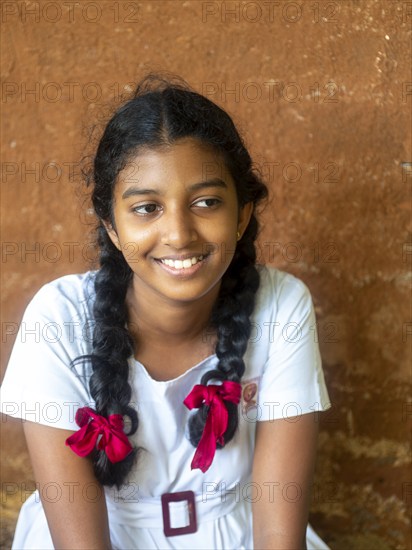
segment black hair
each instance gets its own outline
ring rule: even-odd
[[[113,195],[118,175],[140,148],[155,148],[170,145],[184,138],[193,138],[211,147],[221,154],[235,184],[239,207],[251,202],[256,206],[267,194],[267,188],[253,169],[251,158],[229,115],[213,102],[193,90],[181,79],[149,74],[140,82],[131,98],[117,110],[105,128],[97,149],[89,183],[93,186],[92,199],[94,210],[99,219],[98,232],[98,243],[100,250],[100,266],[95,279],[95,300],[93,312],[95,321],[91,359],[93,373],[89,383],[91,396],[95,400],[96,412],[105,416],[118,412],[128,418],[128,435],[134,434],[138,427],[137,411],[130,405],[132,391],[128,380],[129,374],[128,361],[133,354],[134,342],[127,328],[128,316],[125,298],[133,274],[122,254],[111,241],[103,223],[109,223],[115,227],[113,216]],[[254,207],[249,224],[238,243],[231,263],[223,276],[219,294],[212,312],[211,324],[217,332],[216,354],[218,359],[216,368],[204,374],[200,382],[206,385],[210,380],[240,382],[245,370],[243,358],[251,331],[251,316],[259,283],[254,242],[259,231]],[[103,451],[95,451],[93,457],[96,477],[104,484],[121,486],[131,468],[137,453],[136,448],[124,461],[114,464],[110,463]],[[197,446],[204,428],[208,408],[203,406],[189,418],[190,443]],[[238,425],[238,405],[224,401],[230,417],[224,439],[226,445],[232,438]]]

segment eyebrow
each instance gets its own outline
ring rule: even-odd
[[[196,183],[189,186],[189,191],[196,191],[211,188],[219,188],[228,189],[228,185],[220,178],[213,178],[208,180]],[[159,191],[155,189],[134,187],[134,186],[128,188],[122,195],[122,199],[126,199],[131,196],[152,194],[157,195],[162,195]]]

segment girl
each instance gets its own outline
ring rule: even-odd
[[[307,524],[317,436],[316,411],[329,407],[315,335],[315,318],[310,293],[303,283],[287,273],[256,265],[254,242],[259,231],[254,209],[268,194],[230,117],[223,110],[182,83],[150,75],[137,87],[134,97],[118,109],[103,133],[94,161],[92,201],[99,223],[100,270],[80,275],[65,276],[44,286],[30,303],[23,320],[25,328],[40,323],[40,339],[17,338],[3,386],[3,411],[26,420],[24,429],[38,487],[22,508],[13,548],[140,549],[168,548],[185,549],[278,549],[327,548]],[[257,385],[252,408],[242,399],[242,388]]]

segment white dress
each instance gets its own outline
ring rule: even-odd
[[[257,486],[251,479],[256,422],[299,415],[329,408],[330,404],[324,380],[317,341],[316,323],[311,296],[306,286],[291,274],[260,266],[261,283],[253,316],[253,328],[245,358],[246,370],[242,382],[239,429],[230,443],[223,450],[217,450],[211,467],[205,473],[189,468],[195,449],[187,439],[187,420],[191,413],[183,404],[184,399],[205,372],[213,368],[218,359],[212,355],[177,378],[167,381],[155,381],[138,361],[130,359],[130,380],[133,390],[133,402],[138,410],[140,425],[132,440],[138,446],[143,448],[136,466],[121,489],[105,488],[112,544],[115,549],[253,549],[251,503],[271,488]],[[7,414],[54,427],[77,431],[74,416],[79,407],[94,405],[88,390],[89,366],[72,365],[73,359],[91,352],[92,316],[94,271],[85,274],[65,276],[42,287],[27,308],[12,353],[2,389],[2,411]],[[19,549],[48,549],[53,547],[39,494],[35,491],[22,507],[12,548]],[[163,530],[161,494],[194,491],[198,531],[190,534],[165,536]],[[185,527],[190,521],[187,500],[168,504],[171,528]],[[327,549],[325,545],[308,525],[307,544],[309,549]],[[281,489],[283,498],[296,499],[298,488],[291,483]],[[48,487],[53,499],[61,488]]]

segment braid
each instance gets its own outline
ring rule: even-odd
[[[248,227],[242,238],[238,243],[233,260],[223,278],[218,298],[212,314],[212,324],[216,328],[218,338],[216,346],[216,352],[218,363],[216,368],[205,373],[200,382],[205,385],[211,380],[240,382],[245,370],[244,357],[251,331],[251,322],[250,317],[254,309],[256,293],[259,287],[259,274],[255,266],[256,254],[254,243],[258,227],[256,219],[253,215]],[[201,438],[207,417],[208,407],[204,405],[189,419],[189,430],[190,440],[193,445],[197,446]],[[238,426],[238,406],[228,401],[223,401],[228,411],[228,425],[224,437],[225,444],[231,440]]]
[[[128,435],[135,433],[138,426],[137,412],[130,405],[132,391],[128,379],[129,371],[128,360],[133,353],[133,341],[126,327],[127,313],[125,299],[132,272],[121,254],[110,240],[104,227],[100,225],[98,229],[98,241],[100,248],[100,261],[101,267],[95,277],[95,290],[96,296],[93,310],[95,322],[91,360],[93,371],[89,384],[91,394],[96,404],[96,412],[104,416],[112,414],[121,414],[130,420]],[[133,465],[136,453],[136,449],[122,461],[112,464],[104,451],[95,450],[93,457],[95,475],[102,484],[120,486]]]

